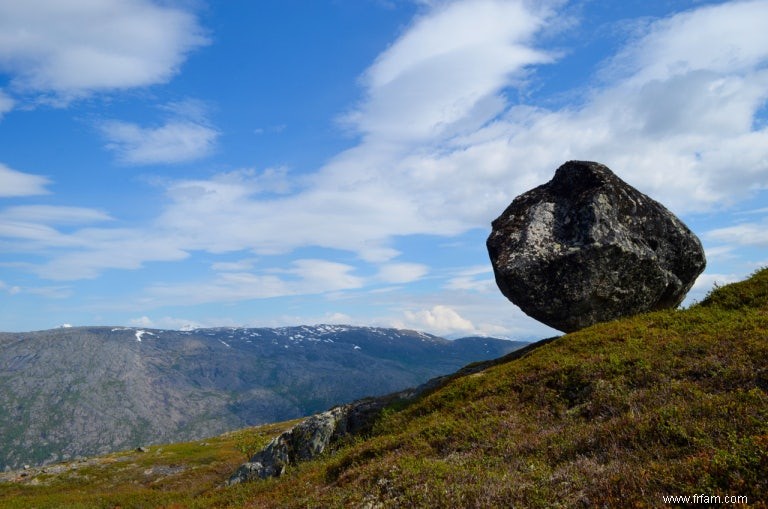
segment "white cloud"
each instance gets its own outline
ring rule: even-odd
[[[143,316],[129,320],[130,325],[140,327],[154,328],[155,326],[153,321],[147,316]]]
[[[704,7],[663,19],[650,26],[650,30],[637,43],[628,46],[612,59],[608,74],[625,74],[630,77],[632,83],[640,86],[658,81],[663,82],[673,76],[684,76],[692,71],[706,70],[718,73],[750,73],[765,60],[768,43],[768,33],[761,28],[764,15],[768,12],[768,6],[764,0],[730,2]]]
[[[63,233],[54,226],[81,226],[93,223],[108,221],[113,219],[103,211],[79,207],[36,205],[25,205],[8,207],[0,210],[0,236],[12,240],[14,249],[23,250],[40,254],[47,248],[84,248],[93,246],[100,243],[100,238],[111,238],[116,235],[120,235],[120,231],[115,231],[107,229],[87,229],[77,230],[73,233]]]
[[[198,321],[166,316],[157,319],[153,319],[149,316],[143,315],[129,320],[129,325],[134,327],[149,328],[172,330],[191,330],[206,327],[206,325]]]
[[[177,163],[190,161],[204,157],[212,153],[220,133],[210,125],[205,117],[203,106],[195,101],[186,101],[181,103],[175,103],[162,108],[171,113],[170,117],[161,126],[143,127],[133,123],[114,120],[105,121],[99,124],[99,130],[108,141],[107,148],[115,152],[120,161],[127,164],[140,164]]]
[[[208,180],[187,180],[170,183],[168,190],[170,202],[158,221],[158,226],[187,239],[189,247],[218,253],[246,249],[251,249],[260,254],[279,254],[304,246],[314,246],[355,251],[368,260],[387,261],[399,253],[386,245],[395,223],[407,232],[416,233],[423,229],[415,215],[414,204],[405,202],[408,196],[384,195],[373,197],[376,190],[364,191],[340,182],[323,181],[297,194],[276,197],[262,196],[265,191],[259,175],[237,172],[218,175]]]
[[[64,299],[72,296],[72,292],[71,288],[63,286],[23,287],[16,285],[10,285],[0,280],[0,291],[4,291],[12,296],[23,293],[26,294],[40,296],[49,299]]]
[[[271,298],[284,296],[293,294],[284,280],[277,276],[240,272],[228,272],[218,276],[213,280],[196,283],[170,284],[159,283],[151,286],[148,290],[148,294],[156,305],[183,305],[216,302],[233,302],[243,300]]]
[[[754,222],[743,223],[727,227],[715,229],[707,232],[705,238],[717,241],[746,246],[759,246],[761,247],[768,246],[768,221]]]
[[[13,109],[15,102],[12,98],[5,93],[1,88],[0,91],[0,119],[2,119],[3,115]]]
[[[353,318],[349,315],[345,313],[336,312],[332,312],[325,315],[319,320],[315,323],[332,324],[351,324],[354,322]],[[293,321],[294,324],[298,322]]]
[[[405,311],[405,320],[396,326],[400,328],[409,328],[426,331],[440,336],[460,334],[476,334],[477,330],[472,322],[460,316],[458,312],[448,306],[442,305],[436,305],[431,308],[417,311]]]
[[[0,1],[0,70],[12,75],[11,88],[17,92],[53,93],[61,100],[66,100],[96,91],[144,86],[166,82],[174,75],[189,52],[208,42],[194,15],[179,8],[171,7],[168,3],[149,0],[72,0],[64,2],[57,0],[29,0],[22,2]]]
[[[43,287],[33,287],[24,289],[25,293],[44,297],[50,299],[69,299],[74,293],[72,287],[62,286],[45,286]]]
[[[416,281],[422,278],[429,272],[429,268],[423,264],[409,263],[387,263],[380,266],[377,278],[385,283],[396,284],[402,284]]]
[[[233,324],[230,326],[253,327],[280,327],[302,325],[335,324],[342,325],[375,326],[370,320],[366,319],[362,320],[356,319],[345,313],[331,311],[315,315],[309,315],[305,309],[302,313],[297,315],[291,314],[270,315],[250,322],[242,323],[238,325]],[[226,319],[217,319],[206,320],[206,323],[216,324],[225,323]],[[212,326],[221,326],[219,325],[209,325]]]
[[[362,278],[350,274],[356,269],[351,265],[318,259],[301,259],[293,262],[294,267],[284,272],[299,278],[295,291],[297,293],[318,293],[339,290],[353,289],[362,287],[364,283]]]
[[[447,337],[457,337],[471,335],[489,335],[508,338],[534,340],[560,334],[560,332],[550,328],[528,317],[516,306],[511,303],[498,291],[493,282],[493,287],[477,290],[473,288],[442,286],[419,292],[401,292],[389,294],[371,294],[367,297],[374,308],[378,310],[379,315],[367,318],[368,323],[377,323],[383,326],[414,328],[428,331]],[[457,320],[458,325],[452,331],[445,327],[441,330],[429,329],[423,324],[431,322],[436,323],[440,317],[444,317],[444,323],[450,323],[451,312],[445,309],[455,312],[459,317],[472,325],[471,331],[467,324]],[[449,273],[447,277],[450,282],[453,277]],[[472,268],[468,268],[465,272],[470,272]],[[382,313],[381,309],[386,309],[386,313]],[[478,266],[477,272],[480,277]]]
[[[361,288],[364,284],[364,279],[353,274],[355,268],[350,265],[318,259],[301,259],[292,261],[288,268],[274,269],[263,272],[221,272],[213,279],[195,283],[171,284],[158,283],[148,289],[148,298],[144,302],[145,306],[185,305],[215,302],[230,302],[300,295],[325,294],[332,292]]]
[[[738,215],[749,215],[764,214],[768,213],[768,207],[763,207],[759,208],[750,210],[746,210],[737,212]]]
[[[0,197],[26,196],[48,194],[48,192],[45,187],[50,184],[49,180],[42,176],[24,173],[12,169],[0,162]]]
[[[497,291],[491,266],[486,265],[471,267],[460,271],[455,275],[450,277],[445,286],[446,289],[455,290],[482,292]]]
[[[192,122],[178,121],[171,121],[159,127],[142,127],[131,123],[116,121],[111,121],[101,124],[102,132],[109,141],[107,148],[117,153],[120,162],[131,164],[176,163],[189,161],[201,158],[211,153],[218,135],[217,131],[209,127]]]
[[[0,211],[0,219],[7,221],[13,220],[31,223],[64,224],[80,224],[107,221],[112,219],[109,215],[101,211],[87,208],[63,206],[29,205],[23,206],[13,206]]]
[[[4,291],[10,295],[15,295],[21,292],[23,290],[18,286],[11,286],[2,281],[0,281],[0,291]]]
[[[512,80],[520,80],[527,66],[552,61],[550,56],[531,47],[529,41],[552,12],[530,10],[520,1],[478,0],[452,3],[438,7],[419,19],[375,61],[362,78],[366,88],[366,98],[359,108],[347,116],[345,120],[366,136],[368,143],[377,145],[422,143],[476,129],[503,110],[504,100],[495,95]]]
[[[212,264],[211,268],[216,271],[229,272],[238,272],[247,271],[253,269],[256,259],[246,259],[233,262],[217,262]]]
[[[38,255],[42,254],[49,248],[67,248],[74,249],[83,248],[89,245],[83,234],[80,239],[77,234],[65,234],[54,226],[78,226],[111,220],[110,216],[101,211],[86,208],[61,206],[28,205],[8,207],[0,210],[0,237],[8,239],[4,248],[9,251],[21,251],[32,252]],[[81,230],[81,234],[89,230]],[[101,232],[108,233],[109,229]]]
[[[100,275],[104,270],[113,269],[133,270],[143,267],[147,261],[178,261],[188,258],[189,253],[178,246],[183,245],[180,240],[164,236],[156,232],[149,232],[137,229],[124,229],[84,228],[71,233],[62,233],[41,225],[41,235],[34,231],[29,240],[35,240],[40,249],[48,247],[66,247],[70,249],[59,255],[53,255],[47,263],[33,269],[41,277],[53,280],[72,280],[94,278]],[[43,240],[43,234],[47,234],[48,238]]]

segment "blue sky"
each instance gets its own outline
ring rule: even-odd
[[[635,1],[409,0],[64,0],[0,0],[0,331],[42,330],[64,324],[150,327],[263,326],[334,323],[405,327],[451,336],[485,334],[517,338],[537,338],[554,332],[522,314],[496,288],[484,244],[492,221],[515,196],[550,179],[557,166],[570,159],[596,160],[609,166],[624,180],[668,206],[701,237],[709,264],[687,300],[701,299],[714,283],[735,281],[768,264],[768,30],[768,0],[729,2],[658,0]]]

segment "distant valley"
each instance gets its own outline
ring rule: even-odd
[[[76,327],[24,333],[0,333],[0,468],[18,468],[24,464],[41,464],[144,445],[200,438],[247,426],[296,418],[363,397],[397,391],[456,370],[470,362],[496,358],[527,344],[493,338],[465,338],[450,340],[419,332],[384,328],[323,325],[267,329],[221,328],[184,331],[113,327]]]

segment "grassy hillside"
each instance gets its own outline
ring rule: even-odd
[[[233,438],[212,440],[204,455],[193,446],[185,458],[152,460],[153,452],[82,476],[49,475],[38,483],[0,483],[0,507],[354,507],[663,507],[665,496],[721,496],[746,496],[750,507],[768,507],[768,270],[762,270],[747,281],[715,290],[705,301],[687,310],[659,312],[599,325],[561,337],[519,355],[512,354],[482,372],[458,377],[406,407],[387,409],[370,437],[354,439],[318,460],[293,468],[281,479],[222,488],[213,486],[228,475],[227,466],[237,454]],[[161,479],[117,478],[120,467],[137,463],[144,472],[166,465],[171,473]],[[247,431],[262,442],[280,427]],[[107,469],[115,487],[106,489]]]

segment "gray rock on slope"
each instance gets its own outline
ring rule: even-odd
[[[593,324],[652,310],[677,307],[706,265],[704,252],[699,239],[665,207],[624,182],[605,166],[596,162],[570,161],[558,168],[552,180],[517,197],[494,222],[487,244],[498,287],[505,296],[530,316],[556,329],[571,332]]]
[[[324,452],[328,447],[348,435],[356,435],[369,430],[381,410],[396,399],[406,399],[411,396],[407,391],[377,398],[368,398],[348,404],[335,407],[329,410],[312,416],[271,440],[268,444],[245,463],[226,481],[227,486],[258,479],[264,479],[282,476],[288,466],[313,459]]]

